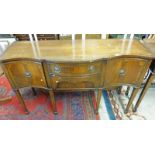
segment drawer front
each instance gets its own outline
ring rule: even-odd
[[[12,84],[15,88],[19,88],[32,86],[37,87],[46,87],[46,83],[42,66],[42,64],[38,62],[28,61],[12,61],[14,62],[9,62],[4,64],[4,68],[7,73],[8,77],[12,83]]]
[[[69,77],[57,76],[53,76],[51,79],[52,88],[55,89],[65,89],[76,88],[74,89],[78,88],[80,89],[81,88],[98,88],[100,85],[100,79],[99,81],[100,75],[98,74],[94,74],[96,75],[91,75],[79,77]]]
[[[101,72],[101,67],[102,63],[100,62],[95,62],[91,63],[56,63],[58,64],[54,63],[48,63],[48,71],[50,75],[50,73],[52,74],[64,76],[76,76],[83,75],[96,74],[100,72]]]
[[[108,61],[107,66],[105,80],[105,87],[118,86],[125,84],[140,86],[140,85],[142,82],[146,72],[147,72],[147,68],[148,69],[151,62],[151,61],[146,60],[142,59],[134,58],[120,58],[116,59],[113,59]]]

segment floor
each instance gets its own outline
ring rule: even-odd
[[[118,95],[118,94],[116,90],[107,91],[103,91],[103,93],[101,99],[99,110],[99,115],[101,120],[154,120],[155,118],[155,88],[149,88],[149,89],[141,103],[136,113],[133,113],[131,109],[130,109],[128,114],[124,114],[124,109],[126,106],[128,102],[129,98],[123,95],[124,94]],[[32,102],[34,103],[34,95],[29,93],[24,93],[26,99],[31,101],[26,101],[28,105],[35,105],[31,103]],[[36,103],[40,105],[38,102],[45,103],[46,101],[43,102],[39,97],[47,98],[48,94],[39,96],[37,96],[38,101],[37,99]],[[5,108],[1,107],[1,110],[7,114],[10,112],[6,109],[7,105],[3,107]],[[7,94],[5,89],[2,87],[0,93],[3,94]],[[79,101],[80,97],[76,97],[75,101],[78,101],[79,104]],[[33,109],[32,111],[34,112],[33,106],[31,107],[29,107],[29,109]],[[85,102],[83,103],[87,105],[87,102],[89,103],[89,101]],[[12,103],[14,103],[12,99],[11,106],[12,105],[14,105]],[[134,101],[134,105],[137,99],[137,98]],[[66,96],[68,100],[69,97],[70,96]],[[19,109],[19,107],[18,108],[16,106],[16,110]],[[21,107],[22,110],[21,110],[23,114],[23,110]],[[42,111],[45,109],[41,108]],[[16,105],[20,106],[18,105],[20,104],[14,104]],[[137,97],[139,96],[139,94],[138,93]],[[88,97],[86,96],[87,99],[88,101]],[[15,99],[15,103],[17,102]],[[31,93],[33,92],[31,91],[30,91]],[[30,102],[30,104],[28,104],[29,102]],[[11,108],[9,105],[8,108],[10,107]],[[1,85],[3,86],[4,84]],[[141,89],[139,92],[140,93]],[[51,108],[50,111],[51,113]]]
[[[155,88],[150,88],[148,92],[146,94],[143,100],[142,101],[141,106],[140,104],[138,111],[136,112],[140,115],[143,115],[146,119],[150,120],[154,120],[155,118]]]
[[[112,106],[112,109],[115,116],[117,115],[116,119],[129,120],[154,120],[155,118],[155,88],[149,88],[149,89],[141,103],[137,111],[138,112],[133,113],[131,109],[130,110],[128,114],[124,114],[124,108],[126,107],[129,98],[123,95],[117,95],[119,94],[115,91],[117,90],[113,90],[109,92],[109,99]],[[101,119],[103,120],[107,119],[106,120],[112,119],[109,117],[111,117],[108,111],[106,106],[104,97],[102,96],[100,108],[99,112],[100,116]],[[139,94],[135,98],[133,106],[135,104],[137,99],[139,95]],[[140,89],[139,93],[142,91]]]

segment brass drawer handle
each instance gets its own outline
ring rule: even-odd
[[[56,73],[60,73],[61,71],[61,69],[57,64],[54,68],[54,72]]]
[[[25,74],[25,77],[30,78],[32,77],[32,74],[29,72],[25,72],[24,76]]]
[[[50,73],[49,72],[49,77],[54,77],[55,75],[56,74]]]
[[[95,67],[92,65],[90,65],[88,69],[90,72],[94,72],[95,71]]]
[[[119,72],[120,77],[121,76],[125,76],[126,74],[124,69],[120,69]]]

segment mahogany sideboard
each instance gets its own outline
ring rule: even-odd
[[[98,91],[97,98],[97,106],[95,110],[97,115],[103,88],[104,89],[110,89],[124,85],[134,86],[134,88],[125,111],[127,113],[143,81],[144,76],[149,68],[151,63],[155,56],[146,49],[139,41],[135,40],[107,39],[105,40],[95,39],[93,40],[57,40],[32,42],[28,41],[18,41],[12,44],[5,52],[1,57],[1,62],[4,72],[16,94],[26,113],[28,113],[28,111],[20,93],[19,89],[25,87],[35,87],[47,89],[49,93],[54,114],[57,114],[57,110],[54,95],[56,91],[89,91],[96,90]]]

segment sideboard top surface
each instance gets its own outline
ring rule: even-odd
[[[148,50],[137,40],[115,39],[107,39],[103,40],[99,39],[94,39],[92,40],[73,40],[75,41],[69,40],[56,40],[32,42],[28,41],[18,41],[14,43],[9,47],[7,49],[1,57],[0,59],[4,61],[5,60],[15,59],[22,58],[39,59],[55,61],[91,61],[99,59],[105,59],[122,56],[128,56],[150,58],[150,59],[155,58],[155,53],[153,53]]]
[[[149,39],[147,39],[143,41],[144,46],[150,51],[152,55],[155,55],[155,40]]]

